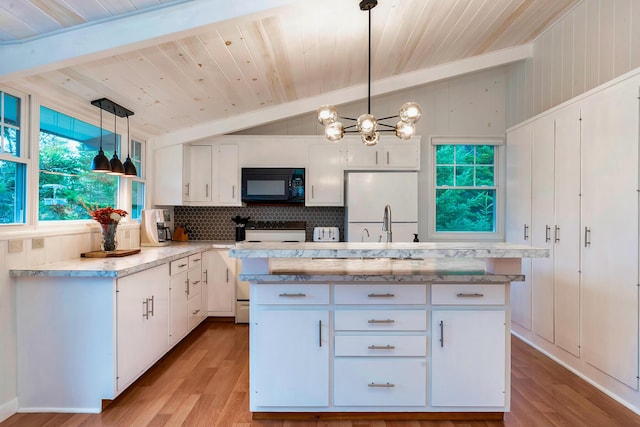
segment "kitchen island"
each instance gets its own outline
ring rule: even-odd
[[[510,282],[523,280],[519,261],[524,257],[548,257],[548,250],[508,244],[507,243],[240,243],[230,250],[230,256],[242,258],[242,280],[250,280],[250,408],[255,419],[346,418],[351,416],[380,418],[425,419],[434,418],[501,419],[510,406]]]

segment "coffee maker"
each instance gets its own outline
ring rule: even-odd
[[[165,246],[171,244],[171,239],[169,227],[165,226],[163,209],[143,209],[141,212],[141,246]]]

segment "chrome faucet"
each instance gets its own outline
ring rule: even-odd
[[[362,229],[361,242],[364,242],[364,237],[365,231],[368,238],[370,237],[369,231],[366,227]]]
[[[386,231],[386,241],[387,243],[392,242],[392,227],[391,208],[389,204],[387,204],[384,209],[383,222],[382,227],[382,231]]]

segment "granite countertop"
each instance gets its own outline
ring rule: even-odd
[[[432,242],[418,243],[336,242],[258,242],[254,243],[240,242],[228,252],[231,257],[245,258],[398,258],[402,259],[451,258],[549,258],[549,249],[533,248],[529,246],[498,242]]]
[[[415,282],[451,282],[503,283],[524,280],[524,276],[520,274],[494,274],[486,272],[484,260],[464,258],[434,258],[418,260],[381,258],[371,259],[316,259],[281,258],[269,260],[269,274],[241,274],[239,279],[254,282],[262,283],[275,282],[370,282],[391,281],[400,283]]]
[[[140,253],[124,257],[100,258],[78,258],[65,261],[11,269],[9,277],[104,277],[119,278],[160,265],[170,262],[177,259],[209,249],[222,249],[234,247],[235,242],[221,241],[190,241],[186,242],[173,242],[169,246],[153,247],[142,247]]]

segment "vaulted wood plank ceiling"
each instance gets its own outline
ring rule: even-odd
[[[136,42],[95,51],[80,60],[67,59],[55,62],[47,67],[28,66],[9,76],[0,74],[0,82],[25,91],[48,95],[44,98],[63,99],[65,106],[81,116],[94,119],[96,112],[87,107],[92,99],[108,97],[134,111],[132,126],[144,136],[151,137],[212,122],[233,119],[266,109],[262,119],[265,123],[280,117],[270,116],[268,108],[295,103],[297,114],[310,112],[324,94],[334,94],[365,84],[367,79],[367,15],[358,8],[358,0],[282,1],[280,6],[265,11],[260,0],[244,0],[245,7],[255,10],[226,20],[214,19],[202,26],[203,16],[193,28],[159,36],[150,15],[175,14],[180,21],[179,10],[212,10],[212,6],[229,9],[230,0],[0,0],[0,57],[4,48],[25,47],[58,40],[73,52],[73,42],[86,51],[83,40],[73,41],[74,30],[87,29],[97,30],[126,18]],[[545,29],[581,0],[379,0],[378,6],[372,10],[372,78],[374,82],[396,78],[397,89],[401,89],[403,77],[441,65],[530,43]],[[346,100],[367,97],[365,91]],[[314,100],[305,105],[299,102],[308,98]],[[151,35],[144,39],[145,30]]]

